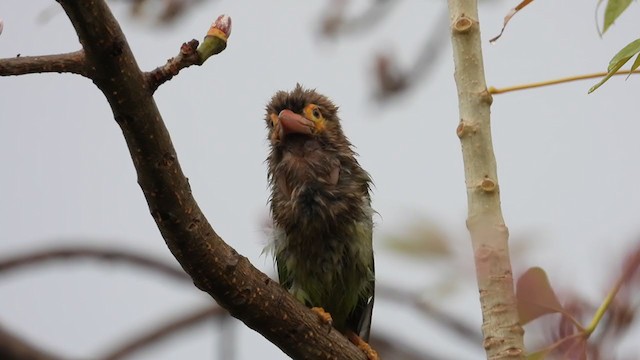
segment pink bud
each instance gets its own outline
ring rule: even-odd
[[[227,38],[230,36],[232,27],[232,23],[231,19],[228,15],[224,14],[225,15],[220,15],[215,21],[212,27],[218,29],[225,34]]]

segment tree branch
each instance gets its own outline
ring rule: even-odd
[[[37,265],[41,265],[48,262],[72,259],[90,258],[103,261],[114,262],[124,262],[154,271],[178,280],[188,280],[190,279],[183,270],[166,264],[146,256],[133,253],[125,250],[113,249],[105,249],[77,246],[68,246],[40,250],[20,255],[15,255],[6,257],[0,260],[0,273],[18,270],[27,267]]]
[[[226,47],[228,38],[231,32],[231,18],[226,15],[220,15],[209,29],[201,45],[196,39],[182,44],[179,54],[175,57],[168,60],[166,64],[151,71],[144,74],[148,87],[152,93],[162,84],[175,76],[184,68],[194,65],[201,65],[211,56],[222,52]]]
[[[68,245],[33,251],[18,255],[10,255],[0,261],[0,274],[46,264],[52,262],[67,262],[71,260],[84,260],[88,259],[106,262],[115,262],[138,267],[164,275],[179,281],[188,281],[192,280],[183,270],[167,264],[148,256],[121,249],[98,248]],[[107,354],[96,358],[108,360],[124,359],[177,333],[211,318],[228,316],[227,311],[217,306],[209,306],[178,317],[157,326],[110,350]],[[426,315],[428,319],[435,321],[457,333],[464,339],[477,343],[481,341],[478,332],[460,321],[420,300],[418,295],[396,288],[378,284],[377,289],[378,297],[414,307]],[[379,334],[372,339],[371,343],[381,355],[390,358],[415,359],[439,359],[439,357],[411,347],[409,343],[403,343],[397,339],[391,340]],[[0,333],[0,348],[11,342],[3,341]]]
[[[489,359],[524,359],[523,330],[519,323],[508,246],[508,231],[502,215],[495,157],[492,145],[490,122],[490,106],[493,99],[487,90],[484,74],[477,4],[476,0],[448,0],[452,30],[451,35],[455,68],[455,78],[458,91],[460,121],[456,131],[461,141],[468,202],[467,226],[470,232],[473,247],[483,320],[482,328],[484,337],[483,343]]]
[[[199,43],[197,40],[193,39],[187,43],[182,44],[178,55],[168,60],[166,64],[144,74],[146,79],[148,88],[153,92],[161,85],[165,82],[168,81],[178,74],[180,70],[193,65],[201,65],[201,60],[196,50],[197,50]]]
[[[115,348],[115,349],[99,359],[108,360],[120,360],[132,355],[146,347],[163,340],[168,336],[173,335],[177,332],[184,330],[199,323],[214,317],[227,316],[227,311],[218,306],[208,306],[204,308],[196,310],[189,314],[180,316],[167,322],[155,327],[150,331],[136,337]]]
[[[59,360],[60,358],[44,352],[33,345],[10,333],[0,325],[0,359],[7,360]]]
[[[27,57],[17,56],[14,58],[0,59],[0,76],[20,75],[34,73],[46,73],[50,72],[65,73],[73,73],[88,77],[88,72],[84,55],[84,51],[80,50],[75,52],[62,54],[39,56],[25,56]]]
[[[118,23],[103,0],[83,1],[57,0],[68,15],[78,35],[92,72],[91,77],[110,103],[116,121],[122,130],[137,172],[138,180],[154,219],[170,250],[198,288],[208,293],[234,316],[264,336],[293,358],[302,359],[336,358],[345,359],[364,359],[365,355],[335,329],[328,331],[326,326],[319,321],[317,315],[305,307],[266,275],[255,268],[217,235],[205,217],[192,195],[189,184],[180,167],[175,150],[144,76],[138,66]]]

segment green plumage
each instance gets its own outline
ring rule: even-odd
[[[280,283],[289,290],[302,302],[311,307],[322,307],[332,315],[334,327],[344,332],[351,331],[368,340],[374,293],[374,265],[372,245],[372,210],[370,206],[370,177],[359,165],[349,142],[342,132],[336,106],[328,99],[312,90],[305,90],[298,85],[292,92],[278,92],[267,106],[267,120],[271,150],[268,161],[271,190],[271,211],[274,227],[272,248],[275,256]]]

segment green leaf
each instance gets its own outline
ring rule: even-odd
[[[619,63],[616,67],[612,68],[606,76],[599,82],[595,85],[590,88],[588,92],[589,94],[596,90],[597,89],[602,85],[610,78],[625,64],[628,59],[624,61]]]
[[[640,39],[637,39],[627,45],[616,54],[611,60],[608,66],[608,72],[606,76],[599,82],[593,86],[589,89],[588,93],[591,93],[597,89],[616,73],[625,63],[629,61],[632,57],[640,52]],[[637,69],[636,63],[639,61],[636,59],[632,67],[632,69],[634,65]]]
[[[605,9],[603,33],[605,33],[607,30],[615,21],[625,10],[631,4],[632,0],[609,0]]]
[[[635,71],[640,65],[640,55],[639,53],[635,60],[633,64],[627,77],[627,79],[630,77],[634,70]]]
[[[625,63],[627,61],[636,54],[640,52],[640,39],[636,39],[627,45],[616,54],[611,60],[609,64],[608,71],[609,71],[621,61],[624,60]]]
[[[550,284],[544,270],[538,267],[532,267],[525,272],[517,281],[516,292],[517,307],[520,321],[523,325],[545,314],[558,313],[564,313],[564,310]]]

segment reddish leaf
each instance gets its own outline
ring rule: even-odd
[[[558,313],[564,313],[564,310],[558,300],[556,295],[551,287],[546,274],[544,270],[538,267],[533,267],[529,269],[518,279],[516,291],[517,304],[520,322],[525,324],[545,314]]]
[[[587,360],[587,339],[581,336],[568,339],[568,341],[564,343],[562,347],[563,351],[561,358],[564,359]]]

